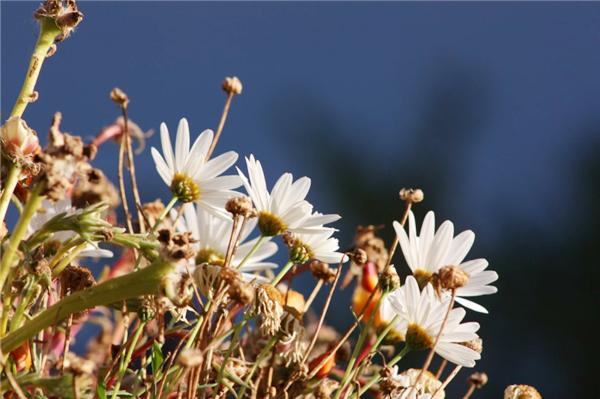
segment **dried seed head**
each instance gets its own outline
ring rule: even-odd
[[[309,265],[312,275],[317,279],[322,279],[326,283],[332,283],[335,279],[336,271],[327,264],[323,262],[317,260],[313,260]]]
[[[483,350],[483,342],[481,338],[476,338],[476,339],[469,341],[468,341],[461,343],[462,345],[467,347],[471,349],[476,352],[481,354]]]
[[[505,389],[504,394],[504,399],[542,399],[541,395],[534,387],[526,385],[510,385]]]
[[[382,273],[380,277],[381,279],[381,286],[384,291],[390,292],[400,287],[400,278],[396,271],[394,266],[390,265],[387,270]]]
[[[111,100],[121,107],[123,108],[127,108],[129,101],[129,99],[126,93],[124,92],[119,88],[115,87],[110,93],[110,96]]]
[[[402,396],[405,395],[409,395],[409,391],[413,391],[417,398],[422,396],[431,397],[435,392],[435,396],[431,399],[442,399],[445,397],[445,393],[443,389],[441,389],[442,383],[430,371],[424,371],[417,385],[417,380],[421,373],[421,369],[409,369],[399,374],[394,373],[390,378],[394,379],[401,389],[396,390],[395,394],[402,398],[412,396]]]
[[[368,260],[376,265],[379,272],[383,271],[388,259],[388,252],[384,241],[379,237],[375,236],[375,231],[380,227],[376,226],[370,225],[365,227],[361,226],[357,227],[354,243],[357,248],[363,249],[366,253]]]
[[[255,294],[255,290],[251,284],[246,283],[242,280],[240,275],[237,271],[227,268],[222,268],[220,274],[221,278],[229,285],[228,292],[231,299],[239,303],[246,305],[252,303],[254,300]]]
[[[42,24],[49,21],[53,21],[57,28],[61,30],[61,34],[57,37],[57,41],[63,40],[69,36],[76,27],[82,20],[84,15],[79,11],[75,0],[46,0],[41,5],[39,9],[34,13],[34,17],[39,20]]]
[[[351,260],[351,261],[360,266],[364,265],[367,261],[368,259],[366,251],[360,248],[357,248],[352,251],[347,253],[347,254]]]
[[[439,289],[446,290],[454,290],[460,288],[464,286],[468,283],[469,278],[468,274],[461,269],[455,266],[445,266],[440,269],[434,276],[434,286]]]
[[[485,385],[486,385],[488,381],[488,377],[486,373],[479,372],[475,372],[470,375],[467,380],[468,383],[475,386],[478,390],[479,389]]]
[[[234,216],[241,216],[247,218],[255,217],[257,212],[253,209],[252,202],[249,197],[245,196],[238,196],[240,197],[235,197],[228,200],[225,206],[225,209]]]
[[[238,78],[234,76],[235,77],[226,77],[223,82],[222,84],[222,88],[225,92],[229,94],[238,95],[242,93],[243,87],[242,83]]]
[[[79,179],[74,188],[71,197],[73,206],[81,208],[102,202],[107,204],[112,207],[116,207],[120,204],[119,196],[115,187],[108,179],[100,169],[92,168],[84,174],[83,178]]]
[[[189,259],[195,257],[195,251],[192,246],[196,241],[192,236],[191,232],[172,233],[169,229],[159,229],[157,239],[162,244],[162,254],[166,257],[176,261],[184,259]]]
[[[88,288],[96,284],[96,282],[91,272],[88,268],[74,265],[69,265],[60,273],[60,279],[63,295],[65,295]]]
[[[424,194],[422,190],[420,189],[406,188],[402,188],[399,193],[400,199],[403,201],[411,203],[417,203],[421,202],[424,198]]]
[[[177,358],[177,364],[185,368],[191,368],[199,366],[202,362],[203,359],[201,350],[196,348],[184,348],[180,353]]]
[[[257,313],[261,317],[259,329],[263,336],[272,336],[277,333],[280,327],[283,314],[283,306],[284,300],[281,293],[274,287],[268,284],[261,284],[257,290]]]
[[[327,399],[331,398],[334,391],[339,387],[339,383],[337,381],[327,378],[326,378],[319,382],[313,393],[316,399]]]

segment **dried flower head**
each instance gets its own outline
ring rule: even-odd
[[[202,362],[203,358],[201,350],[196,348],[183,348],[177,358],[177,364],[185,368],[191,368],[199,366]]]
[[[235,301],[242,304],[247,305],[254,301],[255,293],[254,287],[250,284],[243,281],[240,273],[229,268],[221,268],[220,276],[228,285],[228,293],[230,298]]]
[[[313,260],[309,265],[312,275],[317,279],[322,279],[326,283],[331,283],[335,280],[336,270],[331,268],[330,268],[329,264],[317,260]]]
[[[388,252],[385,243],[381,238],[376,236],[375,233],[379,227],[371,225],[367,226],[359,226],[356,231],[354,242],[355,247],[365,250],[368,260],[376,265],[379,272],[383,271],[388,259]]]
[[[8,119],[5,124],[1,127],[0,139],[2,146],[3,154],[5,154],[12,160],[20,164],[27,164],[31,162],[32,156],[40,150],[39,141],[36,133],[33,129],[29,128],[26,122],[17,115]]]
[[[326,378],[319,382],[319,383],[315,388],[313,392],[315,399],[327,399],[331,398],[333,393],[339,386],[339,382],[332,379]]]
[[[173,233],[168,229],[162,229],[158,231],[158,240],[162,245],[162,254],[168,258],[176,261],[184,259],[189,259],[195,257],[195,252],[192,246],[196,241],[190,232]]]
[[[242,83],[238,78],[234,76],[235,77],[226,77],[223,82],[222,84],[222,88],[225,92],[229,94],[238,95],[242,93],[243,87]]]
[[[387,378],[392,381],[389,382],[389,388],[395,388],[390,397],[402,399],[445,399],[445,391],[441,389],[442,383],[430,372],[425,370],[417,384],[417,379],[421,373],[421,369],[410,369],[398,374],[398,367],[394,366]]]
[[[510,385],[505,389],[504,394],[504,399],[542,399],[541,395],[534,387],[526,385]]]
[[[479,337],[469,341],[463,342],[461,344],[474,351],[481,354],[483,350],[483,340]]]
[[[249,197],[245,196],[240,196],[229,199],[225,205],[225,210],[234,216],[241,216],[246,218],[255,217],[256,213],[253,208],[252,203]]]
[[[390,265],[380,276],[381,282],[381,286],[384,291],[390,292],[400,287],[400,278],[394,266]]]
[[[463,287],[468,283],[469,279],[469,275],[461,269],[455,266],[445,266],[440,268],[437,273],[433,274],[432,279],[432,283],[440,295],[443,290],[455,290],[459,288]]]
[[[257,312],[260,317],[260,322],[259,327],[260,331],[263,336],[272,336],[278,332],[281,325],[281,320],[284,312],[283,307],[284,300],[282,294],[276,288],[269,284],[262,284],[257,289]]]
[[[100,169],[90,168],[77,182],[71,195],[72,204],[77,208],[81,208],[102,202],[114,208],[118,206],[120,202],[119,196],[115,187],[108,179]]]
[[[126,93],[124,92],[119,88],[115,87],[110,93],[110,96],[111,100],[121,107],[126,109],[129,103],[129,99]]]
[[[34,14],[34,17],[42,23],[48,23],[53,22],[61,32],[55,41],[61,41],[68,37],[82,20],[84,15],[79,11],[75,0],[45,0]]]
[[[399,193],[400,199],[403,201],[413,203],[417,203],[421,202],[424,198],[424,194],[422,190],[420,189],[406,188],[402,188]]]
[[[478,389],[482,388],[483,386],[487,384],[488,380],[488,377],[486,373],[479,372],[475,372],[470,375],[467,380],[468,383],[475,386]]]
[[[74,265],[69,265],[60,273],[60,279],[61,285],[64,295],[88,288],[96,284],[95,278],[89,269],[85,267]]]
[[[356,248],[352,251],[347,253],[351,261],[360,266],[365,264],[367,262],[368,258],[366,251],[360,248]]]

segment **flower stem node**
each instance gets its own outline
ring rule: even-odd
[[[406,188],[402,188],[399,193],[400,198],[402,201],[409,202],[414,204],[423,201],[424,197],[424,192],[420,189]]]
[[[230,213],[234,216],[241,216],[245,218],[250,218],[256,216],[256,212],[253,208],[251,199],[246,196],[238,196],[240,197],[235,197],[228,200],[225,206],[226,211]]]
[[[200,191],[198,186],[194,180],[188,176],[184,174],[180,173],[176,173],[173,178],[171,184],[170,189],[173,195],[179,199],[182,203],[192,202],[196,201],[200,199]]]
[[[541,395],[534,387],[526,385],[510,385],[505,389],[504,394],[504,399],[542,399]]]
[[[238,95],[242,93],[243,87],[242,83],[238,78],[234,76],[235,77],[226,77],[223,82],[222,84],[222,88],[226,93],[234,95]]]

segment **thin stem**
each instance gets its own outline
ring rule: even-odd
[[[410,350],[409,346],[405,345],[401,351],[389,362],[385,365],[388,367],[392,367],[406,355]],[[381,375],[376,375],[363,386],[358,393],[360,397],[369,390],[371,386],[372,386],[376,383],[381,379]]]
[[[339,388],[336,393],[335,399],[338,399],[346,386],[347,385],[355,363],[361,351],[370,329],[372,325],[381,303],[383,299],[387,292],[383,292],[379,298],[373,310],[370,314],[369,320],[359,336],[347,366]]]
[[[294,265],[294,261],[288,260],[287,262],[282,268],[276,277],[272,280],[271,285],[276,286],[280,281]]]
[[[303,309],[303,313],[306,313],[312,304],[314,300],[318,294],[324,283],[324,279],[319,279],[316,284],[311,293],[309,297],[305,303],[305,305]]]
[[[128,110],[125,105],[122,109],[124,124],[124,129],[123,133],[125,137],[129,173],[131,182],[134,201],[137,210],[139,229],[141,233],[145,232],[144,216],[141,209],[143,209],[137,183],[133,149],[132,148],[131,137],[128,126]]]
[[[124,171],[124,161],[126,145],[126,133],[125,131],[122,137],[121,137],[119,149],[118,162],[118,170],[119,192],[121,201],[125,215],[128,229],[129,233],[134,233],[131,214],[130,215],[126,192],[123,169]]]
[[[442,359],[442,361],[435,375],[435,378],[439,380],[444,370],[447,365],[448,361],[446,359]]]
[[[261,245],[266,237],[262,235],[260,235],[251,249],[242,260],[235,268],[239,269],[254,255]]]
[[[414,390],[422,377],[424,373],[429,367],[435,353],[435,349],[439,341],[445,327],[451,311],[453,307],[455,300],[456,293],[456,289],[453,289],[451,299],[449,302],[448,308],[444,317],[441,324],[440,329],[432,346],[427,357],[425,362],[416,379],[410,391]]]
[[[38,183],[33,189],[25,207],[10,238],[9,245],[2,255],[2,260],[0,264],[0,292],[2,292],[5,283],[10,271],[19,246],[27,231],[27,228],[32,217],[34,216],[42,202],[43,198],[40,194],[43,187],[43,183]]]
[[[255,372],[259,365],[266,355],[269,355],[271,349],[279,340],[279,334],[271,338],[263,348],[255,360],[253,365],[245,381],[246,385],[242,387],[240,391],[237,395],[237,397],[242,397],[246,390],[246,386],[248,386]]]
[[[76,292],[64,298],[42,312],[32,319],[27,321],[24,325],[17,330],[8,334],[0,340],[0,349],[5,353],[10,352],[26,340],[34,336],[40,331],[67,318],[71,314],[101,305],[105,305],[144,295],[155,295],[160,292],[162,279],[172,270],[172,266],[168,261],[158,259],[152,265],[138,271],[109,280],[87,289]]]
[[[432,398],[436,398],[436,394],[440,391],[444,390],[449,383],[451,382],[461,369],[463,367],[457,365],[448,376],[439,388],[433,393]]]
[[[469,384],[469,387],[467,391],[463,397],[463,399],[469,399],[475,391],[476,387],[474,384]]]
[[[140,323],[135,333],[127,350],[125,357],[122,362],[119,371],[116,384],[113,388],[111,399],[116,399],[118,395],[120,389],[121,383],[126,371],[130,361],[131,361],[132,355],[143,332],[146,322],[140,322]]]
[[[7,176],[4,182],[4,186],[0,198],[0,224],[4,221],[9,204],[14,190],[18,182],[21,170],[22,169],[15,164],[11,164],[8,171]]]
[[[223,111],[221,116],[219,122],[214,138],[208,151],[206,158],[206,162],[210,158],[217,144],[224,127],[230,107],[232,99],[234,95],[234,92],[229,92],[227,96]]]
[[[36,82],[37,82],[42,66],[50,48],[53,44],[57,36],[61,34],[61,30],[57,27],[55,22],[50,18],[43,18],[40,22],[40,32],[31,57],[27,73],[18,97],[10,115],[11,117],[18,116],[22,116],[33,95]]]
[[[173,197],[167,205],[159,216],[154,225],[152,226],[151,233],[155,232],[158,227],[162,221],[177,202],[177,197]]]

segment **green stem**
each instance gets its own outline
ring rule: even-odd
[[[409,346],[405,345],[401,351],[389,362],[385,365],[388,367],[392,367],[406,355],[410,350]],[[361,396],[369,390],[371,386],[378,382],[382,376],[376,375],[366,384],[361,388],[359,392],[359,396]]]
[[[372,346],[369,352],[369,355],[375,353],[378,348],[383,341],[389,333],[393,328],[395,323],[400,319],[400,315],[396,315],[388,324],[384,330],[379,334],[376,341]]]
[[[37,292],[36,289],[36,285],[39,279],[35,276],[29,276],[28,280],[25,285],[23,295],[21,300],[11,320],[10,326],[10,330],[14,330],[21,326],[23,318],[25,317],[25,312]]]
[[[263,348],[255,360],[253,365],[245,381],[245,385],[244,385],[236,396],[242,398],[246,390],[247,386],[250,386],[250,382],[252,379],[253,375],[261,362],[266,356],[270,354],[271,349],[279,340],[279,335],[276,335],[271,338]]]
[[[251,249],[242,260],[236,267],[236,269],[240,269],[256,252],[266,237],[262,235],[261,234]]]
[[[38,183],[30,194],[30,197],[11,235],[9,245],[2,255],[2,260],[0,264],[0,293],[2,291],[16,254],[18,248],[27,231],[30,219],[35,215],[44,197],[40,195],[43,187],[43,183]]]
[[[283,266],[281,270],[271,283],[271,285],[276,286],[292,267],[294,265],[294,261],[288,260],[288,262]]]
[[[62,299],[24,324],[21,328],[5,336],[0,342],[0,349],[5,353],[9,352],[17,347],[23,342],[44,329],[65,319],[72,314],[101,305],[105,305],[145,295],[154,295],[160,292],[162,279],[172,270],[172,265],[166,261],[159,259],[148,267],[132,273],[106,281],[90,288],[76,292]]]
[[[120,367],[118,376],[117,381],[113,388],[112,393],[111,399],[116,399],[118,395],[120,389],[121,383],[126,371],[134,351],[140,338],[145,326],[146,322],[140,322],[138,327],[127,350],[125,357],[122,362]]]
[[[27,73],[20,92],[10,116],[22,116],[31,98],[43,64],[46,57],[57,36],[62,33],[52,18],[43,18],[40,22],[40,32],[31,57]]]
[[[150,232],[152,233],[155,232],[158,227],[162,221],[177,202],[177,197],[173,197],[164,209],[156,221]]]
[[[385,290],[377,301],[376,305],[371,313],[368,321],[366,325],[360,334],[349,361],[346,368],[344,375],[341,381],[340,386],[336,393],[335,399],[338,399],[349,382],[349,378],[352,373],[355,363],[364,345],[365,341],[373,323],[382,301],[386,294]]]
[[[22,169],[15,164],[12,164],[9,168],[0,199],[0,224],[4,221],[9,204],[14,190],[18,182],[21,170]]]

